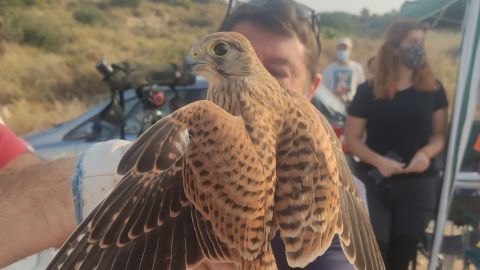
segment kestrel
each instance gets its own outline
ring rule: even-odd
[[[270,242],[278,230],[284,243],[287,260],[291,267],[304,267],[326,251],[335,234],[339,235],[344,253],[357,269],[385,269],[366,211],[357,192],[338,140],[326,119],[304,97],[281,88],[260,62],[248,40],[240,34],[223,32],[208,35],[195,44],[190,53],[198,73],[209,81],[207,100],[197,101],[180,109],[156,123],[138,139],[122,158],[117,172],[125,176],[100,205],[83,221],[57,254],[47,269],[184,269],[195,266],[204,260],[232,263],[242,270],[277,270]]]

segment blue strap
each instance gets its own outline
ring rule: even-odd
[[[72,183],[72,187],[73,199],[75,211],[75,215],[77,223],[79,224],[82,222],[83,218],[83,214],[82,210],[84,203],[81,196],[81,188],[83,177],[83,162],[84,154],[81,154],[77,160],[75,174],[71,179]]]

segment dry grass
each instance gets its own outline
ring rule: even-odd
[[[16,11],[17,16],[25,16],[35,18],[40,21],[48,17],[48,22],[62,26],[63,37],[66,41],[60,48],[48,50],[10,41],[5,43],[5,54],[0,56],[0,107],[0,111],[7,109],[14,113],[6,120],[15,132],[22,134],[47,127],[53,124],[67,120],[83,112],[92,101],[91,97],[107,91],[107,87],[101,82],[101,78],[95,69],[95,64],[101,59],[106,59],[111,63],[122,61],[126,59],[140,63],[156,63],[179,62],[182,56],[199,36],[215,31],[223,18],[226,6],[222,3],[214,3],[206,5],[193,3],[190,8],[171,6],[159,3],[145,2],[138,8],[100,6],[103,17],[98,25],[85,25],[74,20],[73,13],[80,8],[86,7],[96,9],[101,0],[83,0],[75,1],[51,0],[56,5],[48,5],[26,10]],[[460,33],[433,32],[429,34],[427,44],[430,60],[437,75],[445,85],[451,98],[455,84],[457,61],[455,53],[459,49]],[[365,66],[370,57],[375,55],[381,40],[362,37],[354,37],[355,48],[353,57]],[[319,67],[325,67],[335,56],[335,40],[323,39],[323,51]]]
[[[164,4],[146,2],[136,9],[124,7],[105,7],[101,10],[106,24],[93,26],[78,23],[73,17],[73,12],[80,6],[95,7],[100,1],[80,1],[68,3],[64,1],[58,0],[55,5],[47,5],[25,10],[13,10],[9,16],[31,17],[40,22],[46,21],[62,25],[63,38],[67,40],[60,48],[52,50],[43,49],[16,42],[13,37],[3,45],[5,53],[0,55],[0,111],[9,111],[13,113],[6,120],[16,133],[21,134],[47,127],[53,124],[67,120],[83,112],[88,106],[88,99],[100,93],[105,93],[108,89],[95,69],[95,64],[102,59],[106,59],[111,63],[127,60],[140,63],[161,63],[178,62],[198,37],[214,30],[219,25],[225,11],[225,4],[215,3],[206,5],[193,3],[190,8],[169,6]],[[202,18],[201,27],[191,27],[196,23],[195,18]]]
[[[437,78],[444,84],[450,103],[451,103],[456,84],[460,48],[461,36],[460,32],[438,31],[432,31],[427,34],[426,40],[426,44],[428,59]],[[365,67],[369,58],[376,55],[382,41],[380,38],[374,39],[366,37],[354,37],[353,40],[354,43],[353,58]],[[335,44],[336,40],[323,39],[324,48],[320,62],[320,67],[325,67],[335,56]]]
[[[460,53],[461,34],[457,32],[447,32],[444,31],[440,32],[432,32],[428,34],[426,41],[427,52],[430,63],[435,74],[442,82],[446,90],[450,105],[453,101],[453,95],[455,90],[457,77]]]
[[[19,134],[25,134],[30,132],[37,131],[50,126],[64,122],[66,120],[76,117],[86,110],[87,104],[77,99],[66,101],[40,102],[30,101],[23,99],[19,99],[6,106],[1,107],[0,114],[1,118],[5,121],[6,125]]]
[[[381,39],[377,38],[359,37],[354,37],[352,38],[354,45],[353,44],[352,58],[353,59],[361,64],[366,67],[368,59],[375,55],[381,43]],[[323,49],[322,54],[320,61],[320,67],[326,67],[336,56],[336,39],[330,39],[322,38],[322,45]]]
[[[439,254],[439,258],[438,265],[442,265],[440,269],[450,270],[459,270],[464,269],[464,265],[463,258],[460,254],[452,255],[443,254]],[[459,226],[454,225],[451,221],[447,221],[445,225],[444,236],[460,236],[464,235],[465,231],[465,227]],[[427,270],[428,268],[429,258],[425,256],[422,252],[418,252],[417,257],[416,270]],[[431,220],[428,225],[425,231],[431,235],[434,231],[434,225],[435,221]],[[470,264],[466,270],[474,270],[476,269],[474,265]],[[409,269],[412,269],[411,264]]]
[[[419,253],[417,255],[417,259],[416,270],[427,270],[428,268],[429,258],[426,258],[423,254]],[[456,256],[452,258],[453,260],[453,265],[451,269],[447,268],[443,268],[443,269],[447,270],[464,270],[463,265],[463,260],[460,256]],[[471,264],[466,270],[476,270],[475,266]],[[414,268],[410,266],[409,270]]]

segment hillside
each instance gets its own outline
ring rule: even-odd
[[[53,0],[32,5],[15,5],[0,8],[5,27],[4,31],[8,37],[2,48],[3,53],[0,57],[0,103],[2,107],[0,113],[9,126],[20,134],[44,127],[72,117],[80,113],[93,101],[89,98],[107,90],[95,68],[95,64],[101,59],[107,59],[110,63],[125,60],[146,63],[157,63],[178,62],[194,41],[200,36],[215,30],[225,13],[225,4],[216,2],[208,3],[188,3],[184,6],[155,2],[143,2],[137,7],[114,5],[106,1],[74,1]],[[31,115],[39,116],[32,121]]]
[[[198,37],[216,30],[224,16],[226,9],[225,1],[206,0],[6,0],[0,0],[0,10],[7,39],[0,48],[0,115],[15,132],[22,134],[47,127],[74,117],[98,100],[98,94],[106,93],[108,89],[95,69],[95,65],[99,60],[104,59],[111,63],[127,60],[140,63],[159,63],[178,62]],[[451,32],[433,32],[428,37],[428,52],[435,71],[448,90],[453,90],[456,73],[456,55],[459,46],[460,34]],[[358,29],[352,29],[357,33],[354,38],[355,45],[354,58],[365,65],[368,58],[374,55],[380,43],[378,30],[362,31]],[[330,20],[329,27],[324,31],[322,56],[320,66],[323,67],[334,58],[335,37],[341,35],[344,26],[337,26]],[[371,27],[372,23],[364,23],[366,27]],[[370,32],[376,32],[377,36],[372,36]],[[365,20],[371,18],[363,14]],[[380,20],[372,17],[372,22]],[[384,15],[382,23],[386,20]]]

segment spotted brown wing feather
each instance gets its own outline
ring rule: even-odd
[[[62,248],[47,269],[91,269],[95,267],[99,269],[183,269],[188,265],[194,265],[200,262],[204,257],[194,229],[195,225],[192,221],[192,216],[196,214],[196,210],[189,202],[183,190],[183,177],[181,167],[189,141],[188,132],[184,125],[172,118],[164,118],[144,134],[127,152],[119,167],[119,171],[126,174],[111,193],[86,219],[77,229]]]
[[[334,147],[335,158],[339,174],[340,185],[338,186],[340,198],[340,209],[339,216],[337,220],[337,227],[344,252],[351,263],[355,265],[357,269],[386,269],[366,210],[363,202],[357,192],[352,173],[349,168],[341,148],[341,145],[336,135],[326,119],[318,113],[322,121],[323,125],[327,127],[330,141]]]
[[[255,157],[244,164],[252,163],[250,167],[236,169],[236,155],[251,155],[248,141],[232,143],[234,137],[238,139],[248,139],[240,119],[229,115],[211,102],[201,101],[192,104],[163,119],[148,130],[136,141],[121,160],[118,171],[125,176],[111,193],[80,225],[63,246],[47,269],[146,269],[184,269],[197,264],[205,258],[215,261],[234,262],[241,263],[241,258],[250,259],[259,255],[260,249],[254,239],[262,239],[258,228],[263,228],[258,221],[262,214],[261,200],[253,196],[242,197],[243,193],[238,193],[239,183],[261,171]],[[247,191],[263,194],[259,190],[264,187],[255,186]],[[219,132],[221,128],[225,133]]]
[[[266,240],[265,211],[265,202],[269,183],[265,180],[266,176],[258,155],[251,142],[242,119],[223,112],[221,108],[212,104],[210,110],[201,109],[202,113],[195,115],[189,119],[190,132],[192,139],[186,155],[186,163],[189,170],[184,172],[190,175],[185,182],[185,192],[195,206],[207,220],[211,221],[213,230],[220,241],[231,247],[235,247],[241,257],[246,260],[252,260],[261,255]]]
[[[352,176],[344,157],[339,141],[326,119],[312,106],[305,99],[298,97],[292,97],[292,105],[287,117],[279,142],[277,156],[277,171],[278,181],[276,186],[275,213],[281,236],[285,244],[287,259],[290,266],[303,267],[325,252],[330,245],[335,234],[339,234],[344,252],[351,263],[358,269],[385,269],[364,205],[357,193]]]

